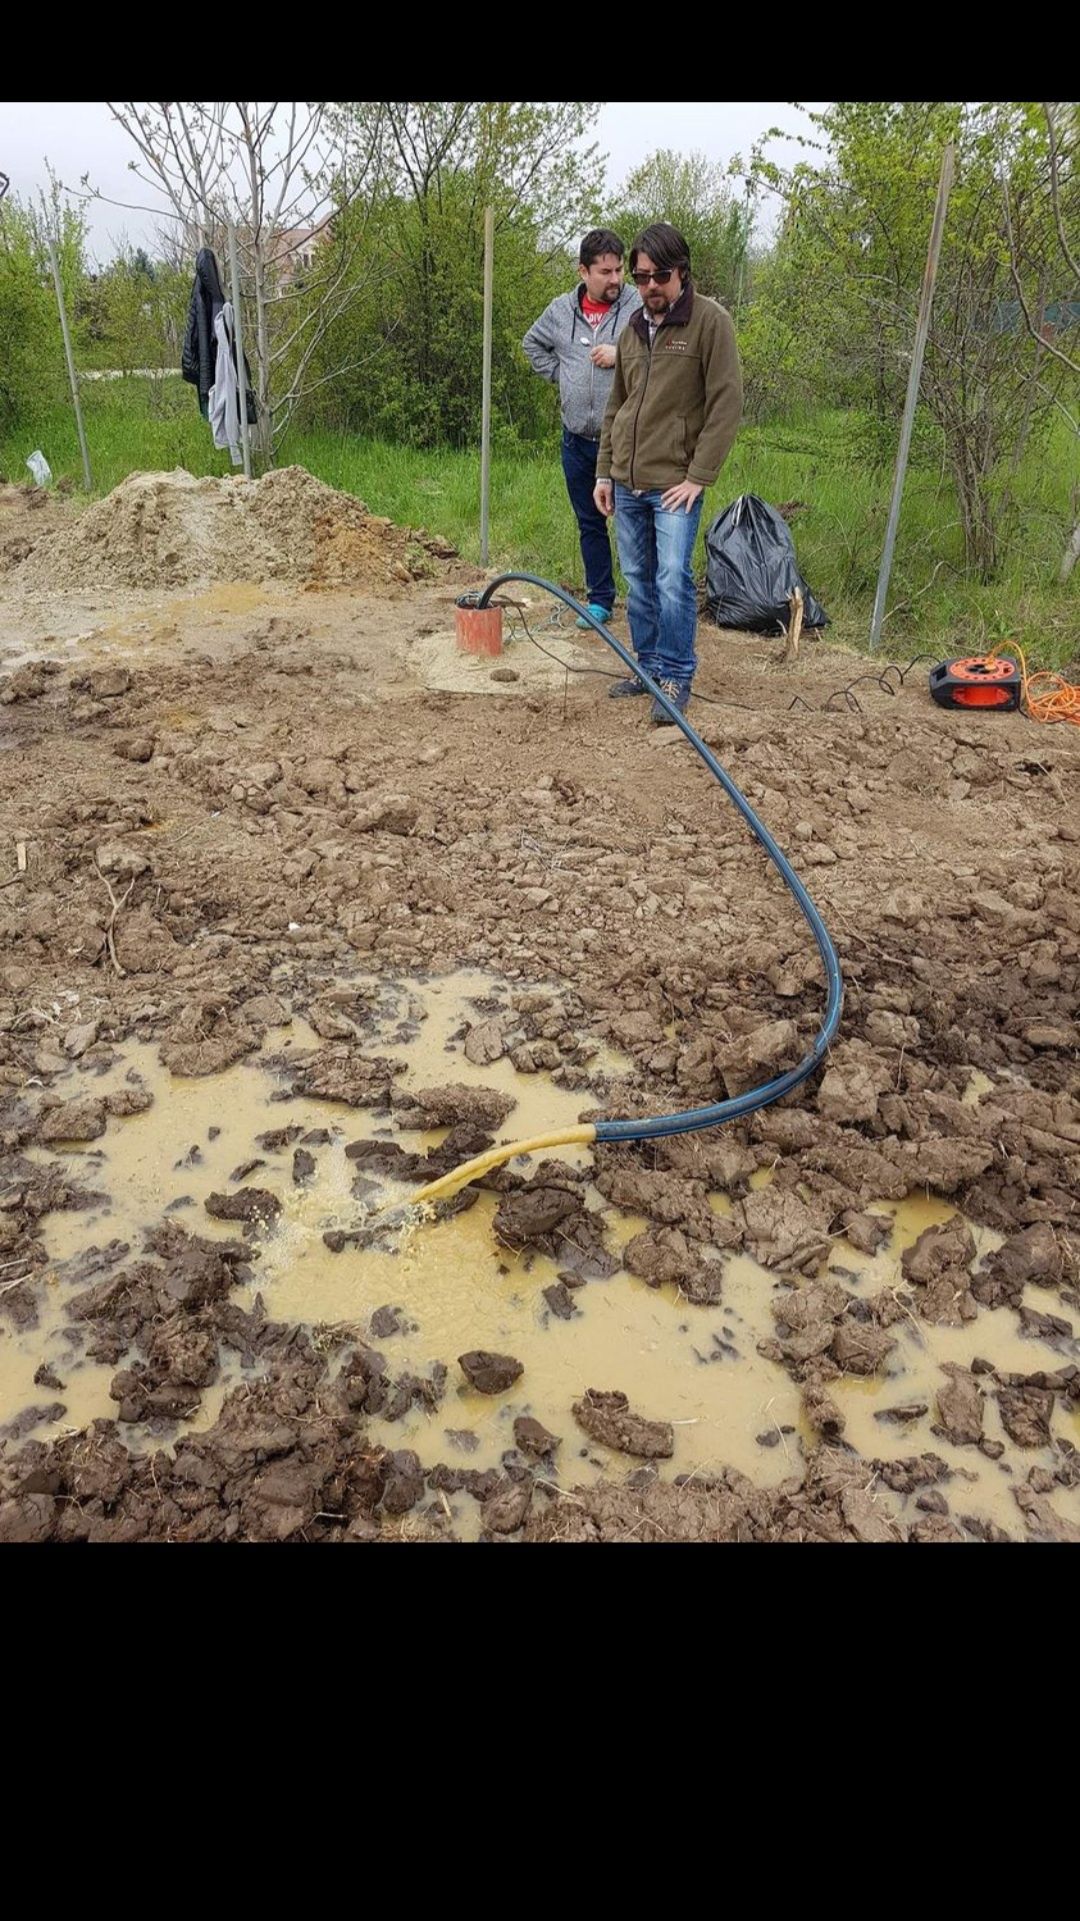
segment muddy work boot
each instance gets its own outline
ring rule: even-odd
[[[658,683],[661,690],[678,710],[685,714],[691,694],[691,683],[672,680],[663,680]],[[659,703],[654,700],[649,719],[654,725],[663,726],[675,724],[671,717]]]
[[[609,698],[620,698],[644,695],[649,691],[635,675],[615,681],[609,690]]]

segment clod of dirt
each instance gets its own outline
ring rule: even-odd
[[[863,1212],[845,1217],[844,1228],[846,1237],[857,1250],[872,1257],[891,1235],[891,1222],[885,1217]]]
[[[34,662],[18,668],[0,684],[0,703],[13,704],[18,701],[39,698],[47,691],[48,679],[44,663]]]
[[[896,1341],[878,1327],[848,1317],[842,1320],[837,1328],[829,1350],[839,1366],[846,1372],[862,1375],[870,1375],[879,1372],[889,1354],[896,1346]]]
[[[513,1428],[515,1443],[522,1452],[541,1459],[549,1457],[556,1451],[560,1444],[559,1438],[545,1429],[541,1423],[531,1416],[520,1416],[515,1419]]]
[[[1030,1448],[1048,1446],[1051,1438],[1051,1420],[1055,1399],[1054,1392],[1033,1387],[1016,1387],[1002,1385],[996,1393],[1003,1426],[1012,1441],[1019,1447]]]
[[[811,1428],[828,1441],[835,1441],[841,1436],[846,1425],[846,1419],[834,1400],[820,1383],[811,1381],[804,1386],[802,1394],[803,1411]]]
[[[857,1541],[877,1543],[891,1543],[901,1540],[900,1532],[867,1489],[852,1486],[845,1489],[841,1498],[841,1507],[844,1519],[853,1536]]]
[[[61,1043],[62,1051],[70,1059],[78,1059],[97,1041],[99,1029],[97,1022],[75,1023],[65,1032]]]
[[[83,1142],[99,1138],[105,1133],[107,1123],[104,1101],[91,1098],[76,1098],[51,1109],[43,1118],[38,1131],[39,1140],[50,1143]]]
[[[514,1357],[481,1350],[469,1352],[458,1357],[458,1362],[470,1385],[476,1391],[490,1396],[504,1392],[524,1373],[524,1365]]]
[[[644,1230],[628,1242],[622,1254],[627,1271],[642,1279],[652,1288],[673,1283],[681,1288],[696,1274],[701,1263],[700,1252],[696,1246],[692,1248],[686,1236],[678,1229]]]
[[[149,860],[139,849],[131,847],[120,841],[112,841],[100,845],[95,852],[95,860],[102,873],[135,877],[148,871],[151,864]]]
[[[71,678],[72,689],[88,693],[92,700],[102,701],[120,698],[131,690],[132,678],[129,670],[121,666],[101,667],[85,676]]]
[[[202,1077],[219,1072],[260,1045],[260,1036],[252,1029],[240,1023],[234,1023],[218,1009],[206,1011],[196,1005],[186,1009],[174,1024],[170,1035],[160,1043],[159,1053],[162,1063],[175,1075],[183,1077]]]
[[[929,1403],[924,1401],[916,1401],[874,1411],[874,1418],[882,1423],[904,1426],[914,1422],[925,1416],[929,1410]]]
[[[255,1156],[240,1163],[237,1167],[233,1169],[229,1177],[230,1181],[236,1184],[240,1184],[259,1168],[267,1164],[263,1157]]]
[[[416,1453],[411,1450],[400,1450],[391,1453],[386,1460],[387,1476],[381,1502],[384,1512],[391,1515],[401,1515],[411,1510],[424,1495],[424,1470]]]
[[[370,1175],[422,1182],[430,1178],[430,1172],[424,1155],[407,1153],[397,1142],[378,1139],[362,1139],[348,1144],[345,1149],[346,1158]]]
[[[764,1024],[745,1035],[740,1036],[716,1053],[716,1064],[722,1076],[727,1094],[732,1098],[797,1062],[800,1050],[797,1029],[791,1020],[778,1020]]]
[[[845,1290],[832,1280],[810,1282],[790,1289],[773,1300],[772,1310],[776,1323],[780,1358],[799,1367],[828,1352],[836,1339],[839,1323],[848,1301]]]
[[[464,1049],[466,1058],[473,1064],[484,1066],[491,1064],[501,1058],[506,1051],[507,1019],[502,1016],[496,1016],[472,1025],[466,1037]]]
[[[379,1139],[363,1139],[347,1144],[345,1156],[366,1174],[424,1183],[450,1172],[462,1162],[483,1152],[493,1144],[492,1135],[466,1124],[453,1128],[438,1148],[429,1149],[425,1154],[408,1153],[395,1142]]]
[[[747,1249],[760,1264],[769,1267],[794,1267],[815,1271],[829,1250],[827,1210],[818,1204],[807,1203],[792,1191],[781,1189],[775,1184],[750,1192],[739,1205],[745,1225]]]
[[[939,1391],[937,1398],[938,1424],[933,1431],[957,1445],[975,1445],[982,1439],[983,1421],[983,1394],[974,1375],[964,1368],[952,1363],[944,1363],[943,1370],[949,1377],[947,1385]]]
[[[402,1329],[401,1310],[391,1305],[384,1305],[374,1310],[369,1323],[371,1336],[380,1339],[389,1338],[400,1333]]]
[[[975,1255],[975,1241],[970,1229],[959,1216],[943,1225],[928,1227],[902,1256],[902,1268],[907,1281],[926,1287],[945,1273],[958,1268],[966,1271]]]
[[[625,1211],[643,1213],[658,1223],[678,1227],[699,1242],[728,1246],[736,1246],[741,1238],[738,1227],[734,1223],[715,1214],[709,1204],[707,1183],[703,1180],[684,1178],[667,1170],[651,1170],[617,1165],[597,1172],[597,1186],[603,1196]]]
[[[957,1326],[975,1319],[978,1311],[971,1287],[969,1268],[975,1254],[974,1238],[968,1225],[958,1216],[946,1224],[926,1229],[913,1246],[904,1252],[901,1265],[906,1279],[915,1284],[916,1310],[929,1323]]]
[[[403,835],[410,834],[419,816],[419,805],[413,798],[404,794],[392,793],[382,795],[359,809],[353,817],[352,824],[355,830],[360,832],[379,831]]]
[[[488,1533],[509,1534],[515,1532],[524,1524],[530,1509],[532,1498],[532,1488],[529,1481],[517,1483],[510,1482],[489,1496],[483,1503],[481,1509],[481,1521],[483,1529]]]
[[[576,1486],[572,1492],[532,1506],[525,1537],[529,1542],[615,1542],[730,1541],[769,1538],[763,1505],[743,1476],[730,1475],[716,1484],[679,1485],[655,1479],[639,1489],[626,1484],[601,1483],[595,1487]],[[790,1538],[821,1538],[808,1530]]]
[[[646,1419],[632,1412],[626,1395],[618,1391],[601,1391],[589,1388],[582,1399],[574,1403],[572,1411],[577,1422],[594,1441],[618,1451],[643,1459],[670,1458],[674,1451],[674,1432],[671,1423]]]
[[[569,1320],[578,1312],[569,1289],[564,1281],[559,1281],[544,1288],[543,1295],[551,1311],[558,1319]]]
[[[300,1138],[303,1130],[299,1125],[294,1124],[263,1132],[255,1137],[257,1145],[270,1152],[278,1152],[291,1145]]]
[[[510,1248],[520,1249],[528,1245],[541,1246],[560,1223],[584,1210],[580,1193],[554,1186],[527,1187],[503,1196],[496,1211],[493,1226],[498,1239]]]
[[[888,1081],[881,1062],[872,1057],[868,1060],[859,1058],[835,1059],[823,1077],[818,1091],[816,1104],[819,1112],[825,1119],[843,1125],[872,1121],[877,1113],[880,1095]]]
[[[561,1065],[562,1057],[558,1044],[548,1039],[529,1042],[524,1042],[512,1048],[510,1056],[513,1065],[520,1072],[528,1074],[553,1070]]]
[[[971,1283],[973,1295],[983,1306],[994,1307],[1004,1304],[1014,1307],[1021,1306],[1025,1286],[1030,1283],[1045,1287],[1059,1286],[1064,1276],[1064,1258],[1061,1243],[1049,1222],[1041,1221],[1010,1237],[982,1263]]]
[[[501,1125],[516,1104],[515,1096],[495,1090],[475,1087],[460,1083],[449,1083],[440,1086],[402,1091],[395,1098],[401,1127],[426,1130],[448,1125],[464,1124],[487,1129]]]
[[[204,1204],[207,1212],[215,1218],[248,1222],[271,1222],[281,1213],[281,1203],[278,1197],[269,1190],[257,1188],[246,1188],[236,1194],[211,1193],[206,1199]]]
[[[1074,1333],[1073,1324],[1062,1317],[1044,1313],[1022,1305],[1018,1310],[1019,1332],[1025,1338],[1041,1340],[1063,1351],[1072,1346]]]
[[[1060,1543],[1080,1543],[1080,1526],[1063,1519],[1044,1497],[1039,1495],[1029,1487],[1013,1488],[1013,1496],[1023,1515],[1029,1531],[1038,1538]]]
[[[394,1076],[404,1071],[404,1064],[381,1057],[362,1057],[351,1050],[330,1044],[309,1062],[298,1064],[292,1092],[317,1099],[338,1100],[350,1106],[384,1108],[389,1105],[391,1084]]]
[[[29,1405],[0,1427],[0,1441],[15,1442],[21,1440],[39,1424],[52,1423],[62,1420],[67,1411],[66,1404],[57,1402],[45,1405]]]

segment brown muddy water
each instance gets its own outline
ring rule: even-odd
[[[56,1266],[114,1239],[130,1243],[133,1259],[165,1213],[207,1238],[235,1239],[239,1225],[206,1214],[206,1197],[247,1183],[272,1190],[282,1215],[259,1239],[251,1286],[275,1321],[346,1324],[365,1340],[378,1309],[394,1308],[399,1330],[377,1340],[393,1370],[426,1374],[438,1360],[449,1367],[449,1385],[436,1413],[416,1408],[394,1426],[371,1419],[366,1432],[392,1448],[413,1447],[427,1468],[442,1460],[493,1467],[513,1444],[513,1420],[530,1413],[561,1439],[555,1474],[562,1485],[625,1474],[630,1463],[584,1437],[570,1410],[587,1388],[622,1390],[637,1413],[675,1425],[674,1474],[736,1466],[763,1487],[797,1474],[813,1437],[804,1422],[799,1387],[757,1348],[776,1333],[771,1307],[779,1278],[740,1253],[725,1259],[723,1302],[712,1309],[691,1306],[672,1288],[652,1289],[625,1271],[575,1290],[572,1318],[556,1319],[543,1294],[558,1277],[557,1261],[502,1246],[491,1228],[498,1197],[485,1192],[469,1211],[432,1223],[407,1214],[386,1249],[327,1249],[324,1231],[360,1225],[366,1209],[351,1193],[356,1169],[345,1153],[347,1143],[384,1134],[412,1151],[441,1143],[446,1129],[421,1134],[395,1128],[389,1118],[318,1098],[283,1098],[279,1060],[323,1044],[300,1019],[270,1035],[259,1054],[204,1080],[177,1078],[160,1064],[156,1044],[125,1043],[102,1073],[73,1072],[58,1092],[104,1094],[139,1081],[155,1098],[146,1113],[111,1121],[103,1141],[60,1150],[85,1185],[107,1196],[99,1207],[45,1217],[47,1304],[35,1331],[0,1331],[0,1421],[48,1399],[33,1377],[48,1362],[61,1378],[63,1415],[32,1430],[43,1439],[117,1413],[108,1388],[117,1369],[73,1357]],[[985,1434],[1006,1447],[998,1462],[932,1434],[943,1363],[983,1359],[1004,1370],[1058,1365],[1050,1350],[1019,1335],[1016,1314],[1004,1307],[956,1329],[908,1319],[893,1329],[898,1343],[880,1376],[840,1378],[829,1390],[846,1418],[844,1441],[866,1458],[883,1460],[933,1449],[957,1474],[955,1511],[1018,1531],[1012,1490],[1035,1464],[1052,1465],[1050,1450],[1015,1449],[988,1398]],[[466,1059],[459,1034],[496,983],[477,973],[398,987],[397,1022],[372,1050],[403,1060],[402,1090],[452,1080],[507,1091],[517,1103],[496,1137],[507,1141],[575,1123],[596,1097],[558,1085],[547,1073],[520,1074],[507,1058],[482,1067]],[[901,1284],[900,1257],[926,1227],[952,1219],[949,1203],[915,1196],[874,1209],[893,1222],[891,1237],[873,1258],[836,1239],[823,1268],[866,1294]],[[471,1391],[456,1358],[473,1348],[513,1354],[525,1368],[512,1389],[494,1398]],[[256,1136],[283,1125],[330,1131],[330,1141],[312,1147],[316,1170],[304,1186],[293,1183],[292,1144],[276,1151],[257,1145]],[[211,1427],[227,1392],[243,1376],[233,1360],[182,1431]],[[606,1212],[609,1243],[618,1250],[648,1223],[609,1206],[590,1185],[587,1204]],[[599,1048],[589,1064],[592,1075],[615,1077],[626,1066],[617,1054]],[[1053,1435],[1080,1445],[1080,1421],[1058,1408]],[[382,1180],[374,1206],[408,1202],[412,1188]],[[160,1436],[130,1423],[121,1430],[132,1448],[161,1446]],[[1061,1515],[1080,1521],[1080,1490],[1055,1494]],[[478,1524],[473,1501],[453,1504],[461,1533]],[[1053,1313],[1057,1298],[1029,1287],[1027,1304]],[[979,1257],[997,1247],[1001,1237],[974,1227]],[[924,1410],[901,1423],[878,1418],[897,1407]],[[559,1158],[587,1166],[589,1150],[567,1148]],[[240,1183],[230,1177],[252,1158],[260,1162]],[[717,1191],[711,1205],[726,1214],[731,1199]],[[899,1512],[901,1498],[882,1488],[885,1505]]]

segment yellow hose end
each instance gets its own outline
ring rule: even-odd
[[[424,1187],[413,1198],[414,1204],[447,1198],[489,1171],[521,1155],[566,1145],[590,1145],[596,1140],[595,1124],[583,1123],[570,1128],[515,1142],[502,1144],[461,1164],[450,1172]]]

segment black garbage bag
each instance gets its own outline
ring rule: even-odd
[[[708,611],[720,627],[775,633],[786,629],[791,616],[790,595],[801,588],[804,603],[803,624],[805,629],[823,628],[829,620],[798,570],[792,537],[785,521],[775,509],[752,494],[743,494],[716,517],[706,533]]]

